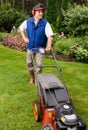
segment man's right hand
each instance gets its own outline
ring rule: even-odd
[[[19,31],[21,35],[23,40],[24,40],[25,43],[29,43],[29,41],[26,35],[25,36],[25,32],[19,29],[18,31]]]

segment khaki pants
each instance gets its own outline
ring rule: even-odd
[[[45,56],[45,55],[40,54],[42,53],[35,53],[35,55],[34,55],[33,54],[28,48],[27,51],[27,56],[26,60],[27,60],[28,71],[34,71],[33,63],[32,58],[32,54],[35,58],[36,62],[35,60],[36,64],[36,72],[41,72],[42,68],[41,68],[43,61],[43,60]]]

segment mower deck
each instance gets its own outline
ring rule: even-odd
[[[49,107],[53,107],[58,103],[69,102],[67,91],[66,92],[64,85],[59,81],[61,80],[58,80],[57,76],[53,74],[39,74],[37,75],[38,85],[39,83],[38,88],[41,92],[39,94],[41,97],[42,95],[45,97],[43,97],[45,100],[45,105]],[[42,92],[41,90],[42,88]]]

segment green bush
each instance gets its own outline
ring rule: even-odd
[[[88,35],[85,35],[83,38],[83,40],[88,41]]]
[[[75,56],[78,61],[80,61],[88,63],[88,50],[86,49],[81,48],[83,47],[78,47],[76,51],[75,49]]]
[[[0,41],[2,41],[2,33],[0,33]]]
[[[0,8],[0,31],[5,32],[11,32],[13,26],[18,27],[21,22],[28,17],[21,12],[18,12],[18,11],[11,7],[11,5],[7,4],[9,5],[1,5]]]
[[[72,7],[69,8],[67,12],[67,13],[63,11],[64,15],[64,19],[63,24],[65,25],[65,29],[67,30],[69,34],[73,34],[75,36],[81,36],[88,35],[88,7],[86,6],[84,6],[76,5],[74,8]]]
[[[60,53],[66,55],[70,55],[71,54],[70,49],[71,45],[72,46],[80,40],[80,38],[76,39],[72,38],[65,38],[59,37],[56,39],[57,38],[53,38],[55,39],[54,44],[54,49],[56,53]]]
[[[0,32],[0,41],[2,42],[3,41],[3,37],[8,36],[11,34],[9,33],[4,32],[6,33],[4,33]]]
[[[79,61],[86,62],[87,64],[88,60],[88,41],[83,41],[85,40],[81,41],[81,42],[74,45],[70,48],[71,55],[77,59]]]
[[[88,63],[88,39],[87,41],[88,37],[88,36],[80,37],[81,38],[77,37],[73,38],[75,37],[69,37],[71,38],[67,37],[63,38],[59,35],[57,33],[54,37],[53,44],[54,51],[57,53],[63,54],[63,55],[72,57],[76,59],[78,60],[76,61],[80,61],[83,62]]]

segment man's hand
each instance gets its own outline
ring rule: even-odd
[[[29,41],[27,37],[23,37],[24,42],[26,43],[30,42]]]
[[[51,49],[50,45],[48,48],[47,46],[45,50],[47,51],[50,51]]]
[[[28,43],[29,41],[26,35],[25,36],[25,32],[20,30],[19,28],[18,32],[19,31],[21,35],[23,40],[24,40],[25,43]]]

